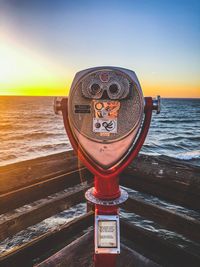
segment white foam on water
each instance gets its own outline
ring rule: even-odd
[[[184,152],[177,154],[171,154],[170,157],[171,157],[183,160],[189,160],[196,159],[200,159],[200,150],[195,150],[193,151]]]

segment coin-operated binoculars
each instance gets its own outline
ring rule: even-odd
[[[150,124],[153,109],[160,113],[160,98],[153,101],[151,97],[143,97],[142,91],[136,75],[133,71],[116,67],[97,67],[78,72],[73,81],[68,98],[64,98],[60,100],[55,100],[54,108],[56,113],[61,110],[63,117],[66,131],[71,143],[79,158],[83,163],[94,175],[94,187],[88,190],[85,195],[86,199],[95,204],[95,256],[94,258],[96,267],[111,267],[115,266],[117,256],[120,252],[120,243],[119,222],[118,205],[123,202],[128,198],[127,192],[119,187],[119,174],[129,165],[139,152],[145,140]]]

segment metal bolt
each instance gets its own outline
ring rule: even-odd
[[[54,98],[54,111],[57,116],[59,113],[59,111],[63,110],[62,109],[61,104],[62,98],[58,97]]]
[[[160,96],[157,96],[157,98],[153,100],[153,110],[156,110],[157,112],[157,114],[159,114],[161,110],[161,103]]]

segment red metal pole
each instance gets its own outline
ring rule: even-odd
[[[112,200],[118,198],[120,195],[119,181],[119,177],[109,177],[103,178],[99,176],[95,176],[94,179],[94,191],[93,193],[96,198],[106,200]]]
[[[95,176],[94,185],[95,185],[93,195],[97,198],[103,200],[113,200],[119,197],[120,196],[119,181],[119,177],[105,178],[102,179],[102,177]],[[95,267],[114,267],[116,266],[117,254],[96,254],[95,253],[94,258]],[[97,205],[96,203],[95,208],[95,216],[100,215],[118,215],[119,210],[117,206],[113,205],[114,206],[109,206]]]

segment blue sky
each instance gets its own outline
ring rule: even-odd
[[[8,41],[10,45],[31,54],[35,55],[39,61],[46,62],[43,66],[50,66],[49,75],[55,76],[54,81],[61,80],[59,86],[63,86],[66,78],[68,87],[76,71],[92,66],[107,65],[121,66],[135,70],[141,82],[145,86],[148,93],[156,94],[163,90],[164,95],[174,96],[174,87],[177,91],[177,97],[183,92],[183,96],[197,96],[200,88],[200,1],[186,1],[182,0],[168,1],[159,0],[107,1],[66,1],[56,0],[52,1],[42,0],[0,0],[0,41],[5,43]],[[41,84],[41,76],[37,79]],[[35,70],[34,78],[38,76]],[[47,84],[52,80],[47,79]],[[44,73],[46,78],[48,73]]]

